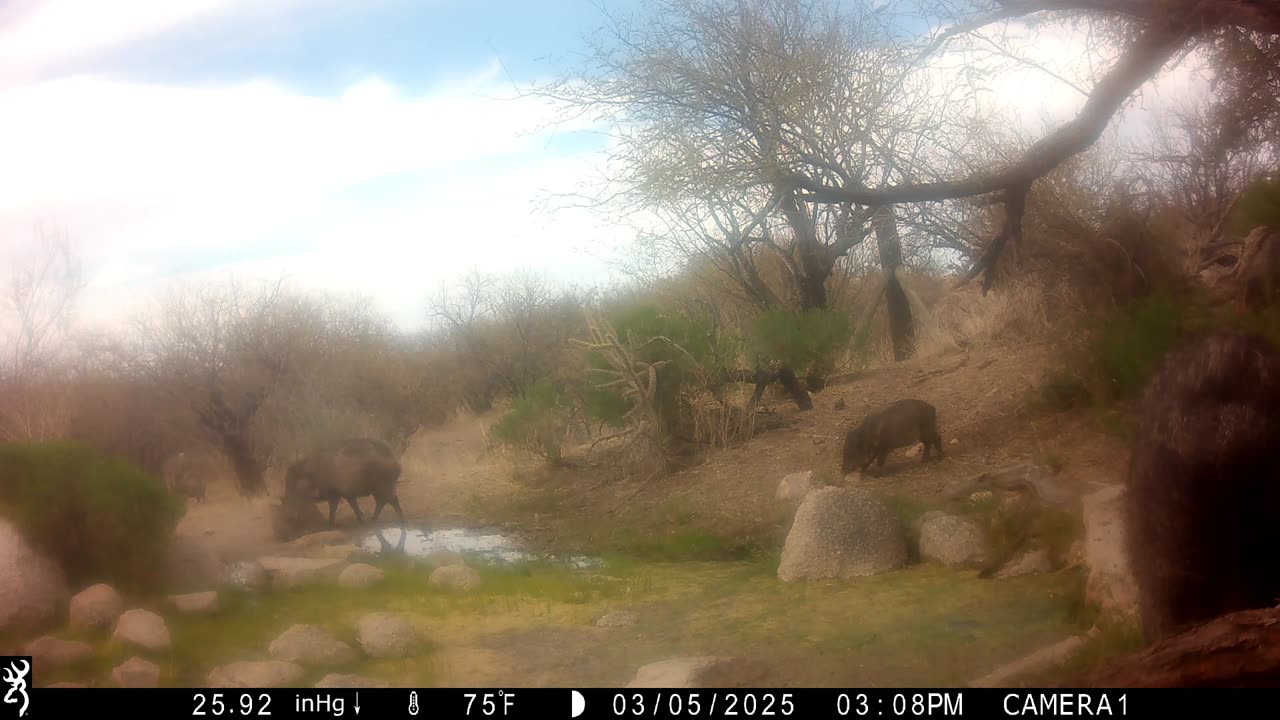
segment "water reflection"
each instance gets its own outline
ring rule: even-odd
[[[513,564],[538,560],[556,561],[555,557],[530,551],[515,537],[498,531],[472,528],[441,528],[437,529],[393,527],[371,531],[359,544],[362,550],[378,556],[401,555],[417,558],[442,558],[458,554],[468,560],[494,564]],[[573,567],[583,569],[602,565],[598,559],[581,556],[573,556],[562,560]]]

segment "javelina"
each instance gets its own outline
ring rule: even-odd
[[[195,499],[199,502],[203,502],[205,498],[206,480],[202,468],[183,452],[179,452],[165,463],[163,472],[166,485],[173,492],[179,495]]]
[[[353,438],[343,442],[335,448],[318,453],[294,464],[285,472],[285,500],[308,499],[313,502],[327,501],[329,505],[329,526],[336,526],[336,512],[339,501],[345,499],[352,508],[358,523],[363,524],[364,518],[357,502],[358,498],[371,495],[376,501],[376,508],[371,520],[376,521],[385,505],[389,504],[396,512],[403,525],[404,518],[398,499],[396,488],[402,467],[386,444],[366,438]]]
[[[937,429],[937,415],[935,407],[919,399],[906,399],[895,402],[866,417],[861,424],[846,434],[842,455],[841,475],[847,475],[854,470],[865,471],[875,460],[878,470],[882,469],[889,453],[896,449],[909,446],[918,442],[924,445],[924,462],[930,460],[930,447],[936,449],[935,460],[940,460],[942,456],[942,442]]]
[[[1280,436],[1280,355],[1259,337],[1237,332],[1215,332],[1167,353],[1141,399],[1136,436],[1131,450],[1126,505],[1127,546],[1138,591],[1142,629],[1147,641],[1159,640],[1229,612],[1273,606],[1280,597],[1280,566],[1274,556],[1280,545],[1280,489],[1276,465],[1276,443]]]

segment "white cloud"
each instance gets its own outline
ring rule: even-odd
[[[932,61],[930,75],[937,93],[976,77],[982,90],[976,97],[976,111],[992,118],[1003,117],[1035,139],[1076,116],[1084,106],[1096,80],[1102,77],[1118,56],[1121,50],[1098,42],[1091,48],[1088,27],[1049,22],[1033,30],[1020,20],[991,25],[976,33],[976,38],[955,37],[949,51]],[[1171,61],[1159,77],[1144,84],[1110,124],[1123,141],[1139,141],[1171,106],[1184,102],[1207,90],[1207,81],[1200,71],[1201,55],[1194,53],[1175,66]],[[997,46],[1014,57],[992,52]]]
[[[57,63],[78,59],[192,22],[252,4],[244,0],[115,0],[108,2],[93,0],[19,0],[0,12],[0,84],[30,79],[35,73]]]
[[[377,77],[358,82],[336,97],[314,97],[266,81],[201,89],[143,84],[96,76],[74,76],[0,90],[0,112],[8,131],[0,136],[0,156],[7,158],[0,176],[0,245],[27,242],[36,222],[65,228],[94,272],[87,314],[90,320],[111,321],[117,302],[171,278],[165,271],[177,261],[203,262],[189,271],[234,269],[257,273],[287,269],[306,285],[366,290],[388,298],[388,310],[405,320],[444,276],[474,265],[496,268],[530,264],[552,267],[580,262],[573,249],[612,232],[584,216],[535,217],[532,204],[540,190],[573,190],[577,155],[545,150],[548,133],[576,129],[562,126],[534,133],[554,119],[554,108],[543,100],[515,97],[496,64],[420,95],[407,95]]]

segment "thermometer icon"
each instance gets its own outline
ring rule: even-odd
[[[416,716],[418,713],[418,708],[417,695],[416,691],[411,691],[410,695],[409,706],[409,713]]]

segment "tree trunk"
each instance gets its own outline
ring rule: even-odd
[[[1273,688],[1280,685],[1280,607],[1243,611],[1227,614],[1155,644],[1140,652],[1114,660],[1060,683],[1059,687],[1088,688],[1184,688],[1203,687],[1226,688]]]
[[[801,411],[813,409],[812,399],[792,370],[788,366],[783,366],[776,371],[772,372],[759,368],[755,373],[755,389],[752,397],[748,405],[748,411],[755,407],[761,400],[768,385],[776,381],[781,383]]]
[[[241,495],[250,496],[256,496],[266,494],[267,490],[264,479],[262,468],[254,456],[243,433],[229,433],[222,436],[221,440],[223,448],[228,457],[231,461]]]
[[[895,360],[900,361],[908,359],[914,353],[914,328],[909,299],[897,272],[902,263],[901,245],[892,206],[880,206],[874,214],[875,229],[881,264],[885,279],[885,296]]]
[[[779,369],[778,376],[778,380],[788,392],[800,410],[804,411],[813,409],[812,399],[790,367],[784,365]]]

